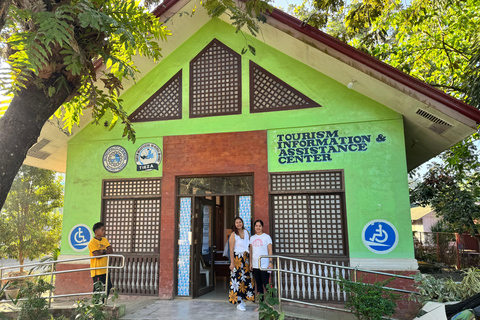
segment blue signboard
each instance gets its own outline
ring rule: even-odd
[[[89,243],[92,237],[91,232],[89,227],[83,224],[78,224],[71,229],[68,237],[71,248],[75,251],[79,252],[83,251],[88,248],[88,243]]]
[[[363,242],[368,249],[373,252],[379,254],[385,254],[391,252],[397,246],[398,242],[398,233],[394,225],[387,221],[378,219],[379,220],[373,220],[367,223],[364,228],[362,234],[362,238]]]

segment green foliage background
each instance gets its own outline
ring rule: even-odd
[[[52,171],[28,166],[22,166],[13,182],[11,190],[0,213],[0,258],[7,258],[16,259],[22,264],[26,258],[32,260],[37,259],[44,255],[53,252],[60,244],[62,215],[58,209],[63,206],[63,188],[61,184],[62,178]]]

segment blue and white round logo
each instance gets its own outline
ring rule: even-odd
[[[92,238],[92,235],[89,227],[83,224],[78,224],[73,227],[70,231],[68,239],[69,239],[69,243],[71,247],[74,251],[79,252],[83,251],[87,248],[89,243]]]
[[[159,163],[162,161],[162,153],[160,148],[156,144],[150,143],[145,143],[138,148],[135,154],[135,161],[137,165],[137,171],[145,171],[158,170]]]
[[[398,242],[398,234],[397,230],[394,225],[389,222],[385,220],[377,219],[378,220],[373,220],[367,223],[364,228],[362,234],[362,238],[363,242],[368,249],[373,252],[379,254],[385,254],[391,252],[397,246]]]
[[[105,152],[103,156],[103,164],[106,170],[113,173],[116,173],[124,169],[128,161],[128,156],[127,152],[123,146],[115,145],[108,148]]]

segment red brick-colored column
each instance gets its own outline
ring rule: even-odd
[[[66,273],[56,275],[55,282],[55,295],[71,294],[76,293],[86,293],[93,292],[93,283],[90,271],[78,271],[80,272]],[[90,264],[57,264],[57,271],[72,270],[90,268]]]
[[[174,292],[175,240],[175,211],[176,199],[175,180],[176,176],[201,175],[223,175],[241,173],[253,173],[254,178],[253,217],[265,221],[265,231],[269,233],[268,202],[268,170],[267,147],[267,131],[253,131],[249,132],[226,133],[164,137],[163,148],[162,205],[161,213],[160,258],[160,280],[159,297],[163,299],[173,299]]]
[[[397,304],[396,313],[392,316],[396,319],[411,319],[415,317],[422,306],[418,303],[408,299],[409,294],[402,293],[400,299],[396,302]],[[386,286],[393,288],[411,291],[418,291],[414,286],[414,281],[409,279],[397,278],[391,282]],[[388,276],[378,275],[369,273],[359,272],[357,274],[357,280],[366,283],[373,283],[386,280],[391,278]],[[419,271],[395,271],[383,270],[379,272],[383,272],[391,274],[396,274],[411,277]]]

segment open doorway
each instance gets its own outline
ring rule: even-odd
[[[253,184],[253,176],[236,177],[188,178],[179,178],[178,244],[177,249],[178,260],[177,267],[177,296],[201,297],[209,299],[214,299],[218,298],[223,300],[228,297],[229,277],[230,273],[228,257],[223,257],[223,251],[235,217],[240,216],[244,220],[246,229],[251,232]],[[212,187],[217,187],[214,191]],[[210,179],[217,181],[208,181]]]
[[[228,296],[229,276],[229,262],[228,257],[223,256],[225,244],[232,230],[231,227],[237,212],[235,202],[235,196],[214,196],[212,197],[194,197],[194,226],[192,259],[193,263],[193,297],[195,298],[214,291],[216,291],[208,296]]]

